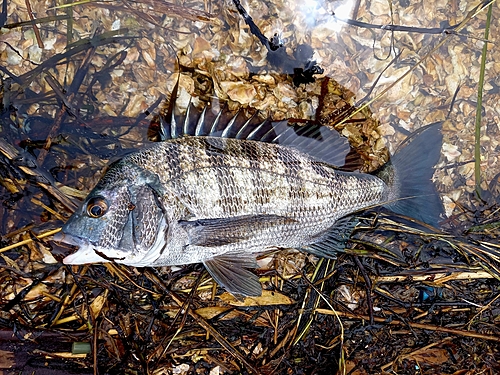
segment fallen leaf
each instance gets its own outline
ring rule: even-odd
[[[245,306],[258,306],[281,305],[288,305],[296,302],[283,294],[276,292],[265,290],[263,290],[262,295],[255,297],[246,297],[242,300],[239,300],[231,294],[227,292],[223,293],[219,298],[223,301],[231,305],[240,307]]]

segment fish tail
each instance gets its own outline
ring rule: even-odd
[[[384,206],[394,212],[411,217],[437,227],[444,211],[442,202],[435,186],[431,179],[434,172],[434,165],[439,161],[442,142],[441,123],[435,123],[424,128],[413,136],[407,139],[406,146],[399,149],[394,155],[389,162],[373,173],[386,182],[390,189],[388,201]]]

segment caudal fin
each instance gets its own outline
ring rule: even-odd
[[[444,211],[441,200],[434,184],[431,180],[434,171],[433,167],[439,161],[442,142],[441,123],[436,123],[426,127],[413,137],[409,138],[407,144],[396,152],[389,163],[384,166],[374,174],[383,179],[391,188],[389,200],[385,207],[397,213],[414,218],[432,225],[437,226]]]

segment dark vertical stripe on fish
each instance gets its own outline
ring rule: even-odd
[[[288,186],[295,186],[297,189],[289,189],[289,196],[291,204],[294,205],[297,203],[297,194],[301,194],[302,191],[304,191],[304,179],[297,179],[297,173],[301,165],[300,160],[290,153],[282,149],[278,149],[276,154],[277,164],[278,162],[281,168],[280,168],[286,179]],[[301,182],[301,186],[297,186],[297,181]]]

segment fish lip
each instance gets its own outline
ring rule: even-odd
[[[69,265],[77,265],[93,263],[103,263],[112,261],[112,259],[108,257],[103,257],[101,252],[99,252],[91,242],[84,238],[68,234],[63,232],[60,232],[53,236],[53,241],[70,245],[78,247],[77,251],[67,256],[63,259],[63,263]]]
[[[65,233],[61,231],[57,233],[52,237],[53,241],[79,247],[84,243],[86,244],[90,244],[91,243],[83,238]]]
[[[160,256],[163,251],[166,244],[164,236],[158,236],[154,244],[146,251],[137,253],[116,249],[103,248],[93,243],[86,238],[71,234],[65,233],[64,229],[53,236],[53,241],[79,247],[76,251],[63,259],[63,263],[67,265],[78,265],[96,263],[105,263],[114,262],[135,267],[146,267],[152,265]],[[163,218],[158,227],[164,227],[167,219]]]
[[[97,263],[106,263],[113,262],[126,264],[127,254],[120,254],[119,251],[115,250],[113,256],[108,254],[113,251],[109,249],[103,249],[95,245],[87,239],[62,232],[58,232],[53,238],[54,241],[78,247],[77,251],[67,256],[63,259],[63,263],[67,265],[77,265]]]

